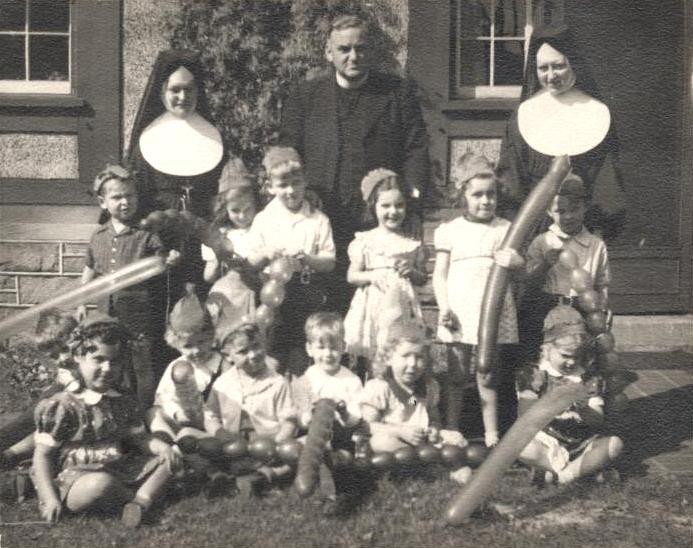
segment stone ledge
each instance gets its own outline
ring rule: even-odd
[[[635,352],[656,352],[680,350],[693,351],[693,314],[681,315],[624,316],[614,316],[613,332],[616,340],[616,350],[622,352],[626,351]]]

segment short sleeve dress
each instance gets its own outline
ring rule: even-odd
[[[460,328],[456,331],[451,331],[442,325],[438,327],[437,337],[443,342],[450,343],[456,342],[478,345],[478,335],[479,321],[487,279],[494,261],[493,254],[500,246],[510,225],[507,220],[497,217],[487,223],[472,222],[461,216],[453,220],[442,224],[434,231],[434,244],[436,252],[443,251],[450,253],[450,263],[447,282],[448,299],[450,307],[459,320]],[[505,297],[499,323],[498,344],[516,343],[518,340],[516,310],[512,293],[508,291]]]
[[[420,263],[424,249],[420,241],[395,234],[385,235],[378,228],[364,232],[357,232],[348,249],[348,254],[351,262],[360,261],[368,271],[382,271],[387,283],[387,291],[383,291],[372,283],[358,288],[355,293],[345,320],[345,338],[348,352],[353,355],[373,359],[377,350],[378,337],[384,338],[388,325],[398,321],[413,321],[423,324],[421,308],[414,289],[410,281],[398,275],[394,267],[399,261],[406,260],[413,266]]]
[[[109,472],[127,484],[134,484],[146,477],[159,464],[156,457],[127,453],[122,441],[129,436],[146,433],[135,399],[114,391],[103,394],[86,389],[79,392],[64,391],[39,402],[35,409],[36,443],[59,448],[58,465],[59,473],[55,479],[62,501],[66,497],[71,487],[78,479],[86,474],[98,471]]]

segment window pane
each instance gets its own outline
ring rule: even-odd
[[[524,59],[523,48],[523,41],[497,41],[495,45],[495,62],[494,85],[521,85],[523,76],[523,63]]]
[[[68,48],[68,36],[30,36],[30,65],[29,72],[31,80],[53,80],[64,81],[69,79],[69,72],[68,65],[69,61]]]
[[[31,31],[42,31],[67,32],[69,28],[69,0],[30,0],[30,15],[29,27]]]
[[[25,80],[24,36],[14,36],[0,35],[0,80]]]
[[[490,12],[492,0],[487,0],[483,2],[476,0],[460,0],[459,35],[460,39],[470,39],[482,36],[489,36],[491,23]]]
[[[489,85],[490,49],[490,42],[486,41],[472,40],[466,40],[461,43],[459,54],[460,62],[460,69],[459,80],[463,85],[468,86]]]
[[[504,36],[521,37],[525,35],[526,13],[525,2],[522,0],[518,1],[498,0],[495,11],[495,36]]]
[[[0,0],[0,31],[10,31],[25,30],[26,0]]]

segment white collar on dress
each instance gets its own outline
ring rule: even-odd
[[[105,392],[98,392],[91,389],[86,388],[80,392],[75,393],[75,396],[82,400],[86,405],[92,406],[98,404],[104,396],[113,397],[119,397],[122,395],[120,393],[112,389],[110,389]]]

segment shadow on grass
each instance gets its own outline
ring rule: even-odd
[[[693,439],[693,384],[653,395],[631,400],[623,413],[611,422],[616,433],[621,436],[625,443],[625,450],[618,467],[628,475],[644,475],[647,471],[647,465],[644,461],[651,457],[682,450],[682,442]]]

